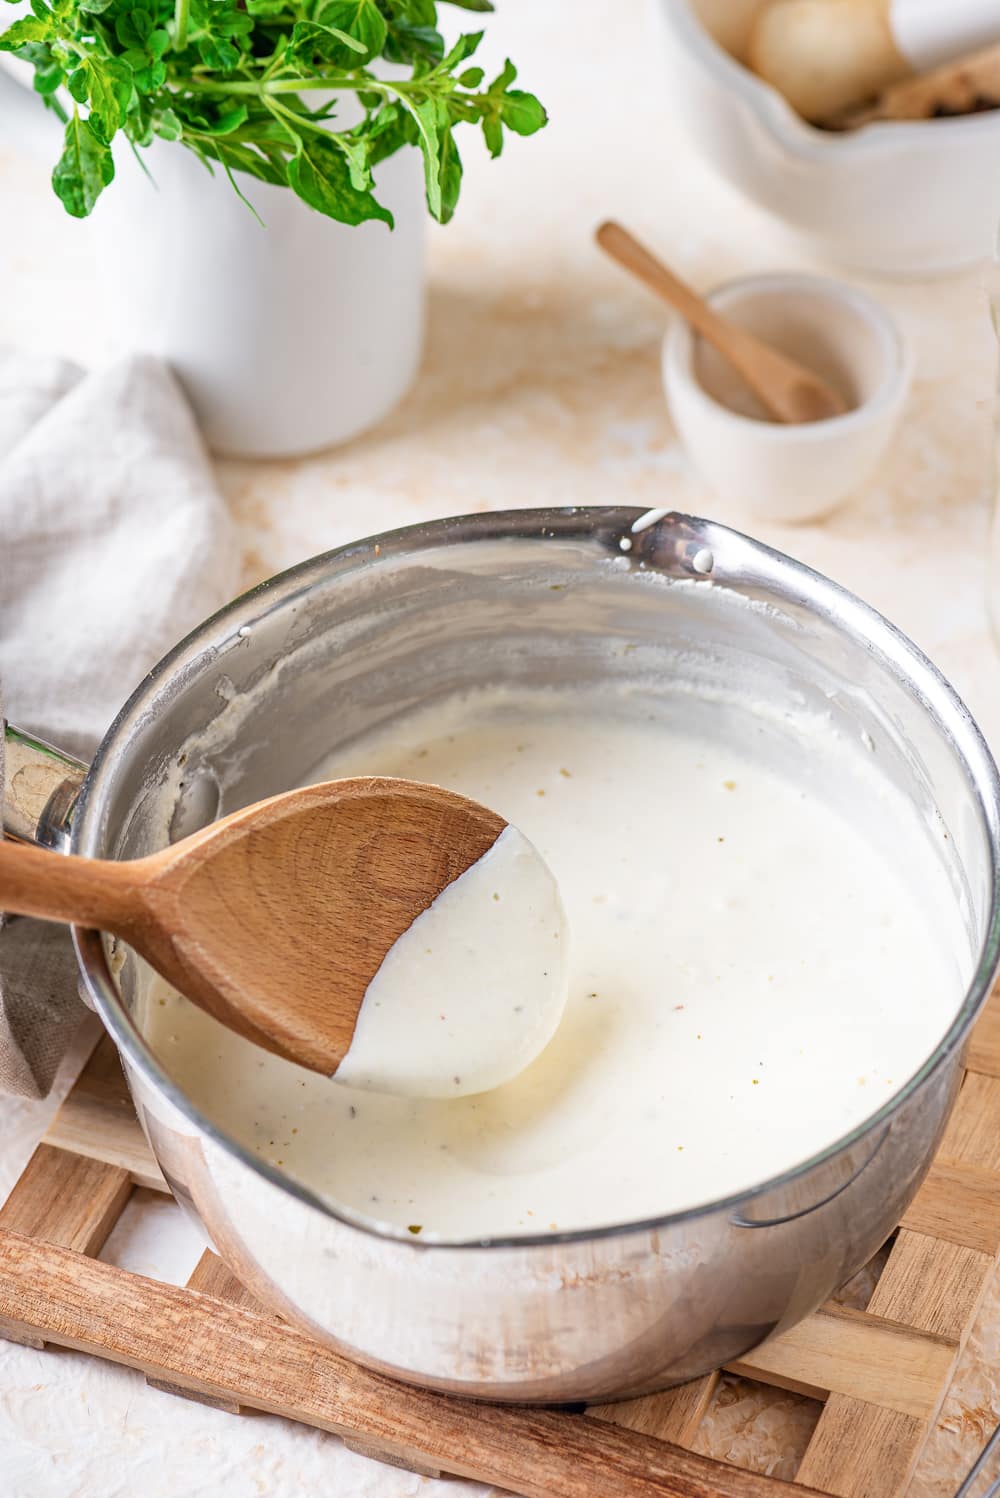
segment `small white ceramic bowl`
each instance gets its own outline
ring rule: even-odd
[[[663,379],[675,425],[691,460],[723,499],[732,499],[764,518],[794,522],[819,518],[860,487],[877,464],[894,434],[909,385],[911,361],[894,323],[878,302],[862,291],[831,279],[797,273],[774,273],[732,281],[715,289],[706,299],[718,311],[829,379],[847,398],[851,408],[844,416],[796,426],[772,422],[730,366],[677,316],[670,324],[663,345]]]
[[[664,30],[665,101],[684,127],[693,150],[747,197],[786,224],[813,252],[835,258],[840,264],[893,275],[938,272],[990,255],[1000,219],[1000,109],[961,117],[914,122],[879,122],[844,134],[819,130],[801,119],[779,94],[726,51],[738,52],[761,0],[652,0]]]

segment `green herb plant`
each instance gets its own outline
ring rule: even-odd
[[[0,33],[0,48],[33,64],[35,89],[66,125],[64,148],[51,180],[69,214],[86,217],[115,175],[111,143],[122,132],[134,149],[149,146],[155,137],[188,147],[210,169],[218,163],[242,197],[234,172],[291,189],[311,207],[345,224],[393,217],[373,193],[373,168],[404,146],[418,146],[423,155],[428,210],[441,223],[451,219],[463,176],[454,130],[461,124],[479,124],[492,157],[501,154],[505,130],[530,136],[547,122],[537,97],[514,87],[516,70],[509,60],[489,85],[480,66],[468,64],[484,33],[463,33],[449,49],[439,31],[435,0],[31,0],[31,12]],[[337,120],[338,103],[353,94],[364,116],[345,129]],[[491,0],[448,0],[465,11],[489,11]],[[379,58],[403,68],[376,66]]]

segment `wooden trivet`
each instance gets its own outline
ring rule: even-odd
[[[167,1190],[135,1118],[113,1046],[102,1039],[0,1213],[0,1335],[37,1347],[50,1343],[85,1351],[142,1370],[150,1384],[236,1412],[255,1409],[276,1413],[334,1433],[357,1451],[422,1473],[463,1475],[533,1498],[797,1498],[810,1493],[856,1498],[893,1498],[904,1491],[947,1390],[1000,1247],[1000,996],[995,993],[971,1040],[960,1098],[932,1170],[900,1228],[866,1311],[829,1304],[793,1330],[763,1345],[730,1370],[826,1401],[792,1485],[710,1459],[690,1450],[719,1382],[717,1373],[663,1394],[575,1413],[481,1404],[422,1391],[353,1365],[260,1306],[210,1251],[204,1254],[186,1287],[169,1286],[104,1263],[96,1258],[136,1185]]]

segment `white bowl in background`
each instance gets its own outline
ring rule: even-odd
[[[770,420],[732,368],[679,317],[673,319],[662,344],[664,383],[675,425],[692,462],[722,498],[735,500],[760,516],[788,523],[820,518],[858,488],[876,467],[896,429],[910,381],[910,359],[894,323],[876,300],[860,290],[831,279],[799,273],[776,273],[739,279],[718,287],[706,297],[713,308],[829,379],[848,399],[851,408],[843,417],[789,426]]]
[[[849,266],[885,274],[935,273],[982,259],[993,251],[1000,214],[1000,111],[930,121],[871,124],[853,132],[833,133],[810,126],[771,88],[727,52],[714,36],[737,48],[740,35],[733,18],[746,20],[759,0],[656,0],[666,38],[667,96],[696,151],[749,199],[784,222],[813,249]]]

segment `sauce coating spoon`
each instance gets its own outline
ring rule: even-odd
[[[564,916],[553,876],[530,843],[496,813],[449,790],[404,780],[368,776],[305,787],[247,807],[150,856],[124,861],[85,859],[0,839],[0,910],[96,928],[121,938],[187,998],[251,1041],[315,1071],[332,1076],[359,1040],[340,1080],[385,1091],[449,1097],[493,1087],[523,1069],[552,1037],[565,1001]],[[510,1002],[510,985],[518,987],[519,1008]],[[500,960],[514,949],[513,966]]]
[[[622,226],[610,220],[596,230],[595,237],[599,247],[681,314],[737,371],[775,420],[789,424],[809,423],[845,414],[848,409],[846,400],[830,383],[794,360],[719,314]]]

